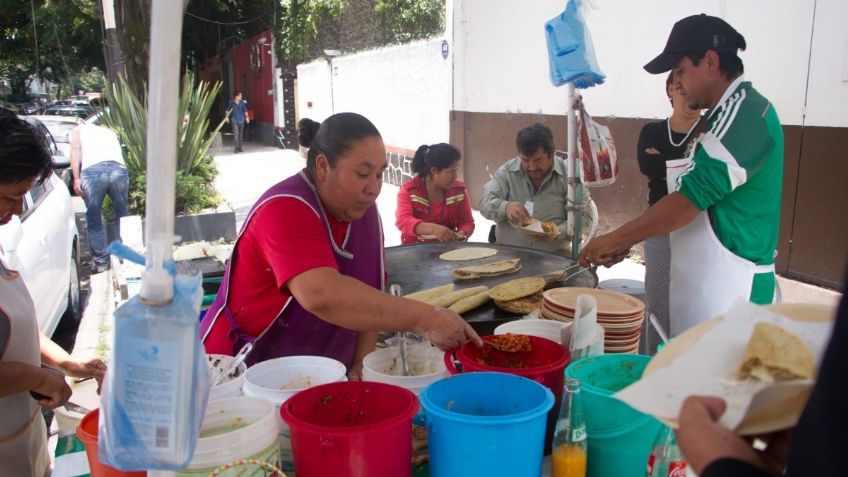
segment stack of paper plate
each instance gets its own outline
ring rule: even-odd
[[[642,301],[624,293],[599,289],[572,287],[564,287],[547,290],[543,295],[543,305],[541,310],[540,317],[546,319],[568,322],[573,320],[577,296],[586,294],[591,295],[597,300],[597,322],[603,326],[605,331],[604,346],[606,353],[637,353],[644,317],[645,305]]]

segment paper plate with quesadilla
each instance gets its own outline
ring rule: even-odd
[[[741,435],[753,435],[776,431],[794,426],[799,418],[814,384],[814,379],[831,331],[836,310],[834,306],[805,304],[781,304],[762,307],[740,300],[725,314],[697,325],[675,338],[653,358],[645,370],[642,379],[614,395],[636,409],[654,416],[673,427],[677,427],[677,416],[685,398],[692,395],[717,396],[727,401],[727,409],[720,420],[723,425]]]
[[[510,222],[511,226],[525,234],[533,237],[554,239],[559,237],[560,231],[555,223],[547,221],[542,221],[536,218],[530,217],[526,217],[518,224]]]

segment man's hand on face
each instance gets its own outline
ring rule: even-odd
[[[513,223],[520,223],[521,219],[528,217],[530,216],[524,205],[519,202],[509,202],[507,205],[505,210],[508,220]]]

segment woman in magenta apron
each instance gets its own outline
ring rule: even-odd
[[[301,144],[309,149],[306,168],[272,187],[264,193],[250,211],[241,229],[217,296],[201,323],[201,336],[208,353],[234,354],[247,342],[255,343],[249,361],[254,362],[290,355],[319,355],[339,360],[351,369],[356,369],[365,355],[374,349],[377,331],[413,331],[424,334],[434,344],[446,349],[460,345],[469,339],[480,340],[469,325],[453,312],[385,294],[385,275],[382,227],[375,203],[387,164],[384,145],[378,131],[370,121],[356,113],[340,113],[329,117],[318,129],[304,128],[300,135]]]
[[[95,359],[85,362],[72,358],[57,345],[40,333],[31,296],[19,274],[8,266],[3,247],[0,243],[0,476],[41,476],[49,474],[50,460],[47,448],[47,433],[44,420],[41,416],[40,407],[54,408],[66,402],[72,394],[63,373],[79,377],[95,377],[101,381],[106,368],[100,360]],[[0,110],[0,226],[9,222],[13,216],[22,213],[23,196],[38,181],[46,180],[52,173],[52,159],[40,133],[26,123]],[[55,369],[41,367],[43,363]]]

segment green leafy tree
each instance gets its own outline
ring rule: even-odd
[[[316,39],[319,33],[319,26],[323,20],[329,19],[334,20],[338,19],[346,5],[346,1],[340,0],[280,0],[280,20],[276,33],[278,41],[278,52],[281,57],[293,64],[309,59],[310,43]]]
[[[73,0],[55,1],[41,0],[33,3],[16,0],[0,0],[0,76],[9,80],[14,100],[26,100],[27,90],[36,76],[57,83],[67,83],[77,73],[96,66],[102,69],[103,65],[102,51],[100,47],[100,27],[96,0]]]
[[[376,0],[375,11],[381,16],[384,29],[384,43],[401,43],[429,37],[443,32],[445,25],[445,0]]]

